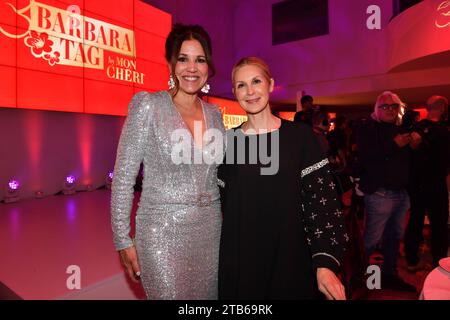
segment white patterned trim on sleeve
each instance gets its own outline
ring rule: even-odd
[[[329,254],[325,253],[317,253],[313,255],[312,256],[313,259],[314,257],[320,255],[324,255],[333,259],[338,265],[340,268],[340,264],[338,260],[333,256]]]
[[[225,188],[225,182],[218,178],[217,179],[217,185],[222,188]]]
[[[301,171],[301,178],[323,167],[330,162],[328,161],[327,157],[319,162],[312,165],[306,168]]]

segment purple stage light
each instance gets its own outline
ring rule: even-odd
[[[75,177],[71,175],[72,176],[67,176],[66,178],[66,182],[69,184],[73,184],[75,181]]]
[[[114,175],[113,171],[109,172],[108,176],[110,180],[111,179],[112,180]]]
[[[13,190],[17,190],[19,187],[19,182],[14,180],[13,180],[8,183],[10,184],[8,184],[10,189]]]

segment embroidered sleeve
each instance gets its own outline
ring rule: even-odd
[[[336,190],[336,185],[332,178],[328,163],[328,159],[324,157],[323,153],[313,133],[304,138],[306,140],[303,152],[303,167],[300,172],[302,201],[301,208],[307,240],[310,247],[314,269],[321,267],[325,267],[330,269],[337,273],[340,269],[344,251],[348,238],[345,230],[343,214]]]

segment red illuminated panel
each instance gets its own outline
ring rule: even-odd
[[[1,0],[0,3],[0,24],[5,24],[11,26],[16,26],[16,15],[12,9],[10,5],[6,4],[8,3],[12,4],[15,8],[16,6],[16,0],[8,1]]]
[[[247,120],[246,112],[241,108],[238,102],[232,100],[212,97],[208,97],[207,100],[210,103],[217,105],[222,113],[223,121],[225,128],[228,129],[238,126],[243,122]]]
[[[155,90],[151,90],[139,88],[136,88],[135,86],[134,90],[134,94],[135,94],[139,92],[144,91],[152,93],[156,92]]]
[[[85,7],[86,15],[98,19],[106,21],[109,20],[113,23],[126,24],[128,28],[133,25],[133,1],[115,0],[109,0],[107,1],[85,1]]]
[[[85,80],[85,112],[88,113],[102,114],[117,115],[126,115],[128,105],[134,93],[133,87],[97,81]]]
[[[128,104],[134,92],[143,90],[152,91],[167,89],[168,69],[164,57],[164,47],[165,39],[171,28],[171,19],[170,15],[143,2],[131,0],[35,0],[20,0],[14,1],[0,0],[0,66],[8,66],[17,68],[12,77],[10,68],[1,68],[2,88],[0,100],[0,106],[16,106],[20,108],[124,115]],[[9,1],[15,9],[4,5]]]
[[[56,9],[67,11],[81,15],[80,22],[82,22],[83,17],[85,13],[84,12],[83,3],[86,1],[80,0],[68,1],[46,0],[35,0],[37,6],[35,6],[38,19],[36,19],[39,25],[45,27],[50,23],[54,26],[59,30],[59,25],[67,23],[67,19],[59,20],[57,16],[54,11]],[[28,29],[30,26],[30,22],[26,19],[19,15],[17,15],[17,26],[24,29]],[[17,0],[17,9],[22,10],[26,8],[31,4],[31,0]],[[31,18],[30,8],[23,14]],[[77,26],[79,24],[73,21],[73,26]],[[8,2],[10,1],[4,0],[0,0],[0,2],[4,1]],[[68,29],[64,31],[68,34]],[[53,13],[49,15],[49,11]]]
[[[15,19],[16,17],[17,21],[15,21],[15,25],[23,29],[27,29],[30,25],[29,21],[28,21],[22,16],[17,15],[19,14],[15,14]],[[30,0],[17,0],[16,3],[15,8],[18,10],[24,9],[30,4]],[[6,0],[0,0],[1,5],[4,6],[5,3],[10,2]],[[28,17],[30,17],[30,13],[28,12],[23,13]]]
[[[132,25],[127,25],[123,23],[119,23],[113,19],[108,18],[100,15],[85,11],[85,15],[83,24],[83,28],[81,32],[85,49],[84,60],[86,64],[86,68],[93,68],[102,69],[107,62],[103,55],[110,54],[114,54],[127,56],[129,60],[135,58],[136,54],[134,46],[134,31]]]
[[[66,53],[61,53],[57,56],[52,52],[47,52],[43,50],[37,50],[37,47],[30,47],[25,44],[26,41],[29,44],[33,43],[37,38],[44,39],[42,34],[36,37],[30,36],[18,40],[17,51],[17,67],[19,68],[28,69],[63,75],[76,76],[74,77],[83,78],[83,68],[64,65],[58,63],[65,54]],[[51,45],[62,40],[58,38],[49,37],[46,41],[48,45],[43,47],[51,49]],[[45,56],[48,53],[54,60],[47,60]],[[72,46],[79,48],[81,43],[76,43]],[[35,57],[36,53],[45,55],[38,58]],[[24,32],[24,29],[19,29],[19,32]],[[52,81],[50,77],[48,81]],[[80,55],[78,50],[78,55]]]
[[[16,68],[7,66],[0,66],[0,106],[5,107],[16,107]]]
[[[133,30],[133,24],[132,15],[126,19],[126,22],[121,21],[117,21],[116,19],[106,16],[100,13],[85,10],[85,12],[84,16],[88,18],[94,19],[99,21],[108,23],[119,27]],[[127,2],[129,1],[121,0]]]
[[[136,45],[136,49],[139,58],[161,63],[168,65],[164,57],[165,53],[165,37],[155,35],[151,33],[140,31],[142,30],[135,30]]]
[[[151,62],[145,60],[137,59],[136,62],[139,70],[145,75],[143,84],[135,83],[135,87],[145,89],[152,91],[163,90],[169,89],[167,83],[169,79],[169,73],[167,65]]]
[[[29,7],[32,1],[30,0],[16,0],[16,4],[15,6],[18,11],[28,8],[25,12],[21,14],[17,14],[17,27],[24,29],[28,29],[30,25],[29,21],[22,16],[23,15],[30,17],[30,12]],[[44,6],[49,6],[65,10],[67,10],[72,3],[70,4],[63,2],[55,0],[36,0],[35,3],[46,5]],[[45,17],[46,15],[46,10],[42,9],[38,11]],[[0,0],[1,4],[5,3],[10,2],[9,0]],[[79,5],[80,9],[82,9],[82,5]],[[46,19],[42,19],[42,21],[46,21]]]
[[[52,74],[36,71],[17,69],[17,105],[22,108],[74,112],[83,112],[83,79],[67,76]]]
[[[169,33],[171,29],[171,15],[167,13],[149,5],[140,0],[134,0],[134,17],[135,29],[140,29],[145,31],[159,35],[165,38]]]
[[[210,103],[218,105],[221,108],[225,108],[225,114],[238,115],[246,115],[246,113],[241,107],[238,102],[231,100],[213,97],[208,97],[207,101]]]
[[[59,0],[59,2],[63,3],[68,6],[77,6],[82,9],[85,1],[83,0]]]
[[[102,68],[100,69],[93,68],[87,67],[84,68],[84,75],[85,79],[96,80],[113,83],[132,86],[133,84],[132,80],[136,79],[135,72],[139,73],[139,69],[134,67],[136,64],[135,59],[129,57],[124,55],[112,54],[108,52],[103,52],[103,61],[101,64]],[[91,60],[91,62],[97,63],[96,62]]]
[[[426,108],[418,108],[420,109],[415,109],[413,110],[419,112],[420,116],[419,115],[419,120],[426,119],[427,117],[427,112]]]
[[[0,59],[0,65],[16,66],[16,43],[15,39],[13,39],[6,37],[0,36],[0,46],[1,50]],[[0,22],[0,27],[2,27],[6,32],[10,32],[15,34],[16,30],[16,28],[5,25],[1,23]],[[0,76],[3,77],[3,75]]]
[[[279,112],[278,115],[281,118],[289,121],[293,121],[294,119],[295,113],[297,112]]]

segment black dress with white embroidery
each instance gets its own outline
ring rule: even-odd
[[[244,134],[240,127],[233,129],[233,137],[228,136],[226,157],[224,163],[219,167],[218,174],[221,190],[223,218],[220,251],[219,276],[219,299],[312,299],[321,297],[318,293],[315,272],[317,267],[327,267],[335,272],[339,271],[345,244],[349,240],[344,228],[343,215],[330,174],[327,160],[309,126],[282,120],[279,130],[267,134],[250,135]],[[258,153],[267,154],[260,146],[266,146],[272,161],[268,165],[266,159],[258,157],[257,162],[250,163],[249,151],[255,138]],[[265,168],[270,173],[276,169],[276,144],[277,136],[279,141],[279,165],[276,174],[262,174],[260,169]],[[245,164],[237,164],[240,148],[239,139],[245,142]]]

